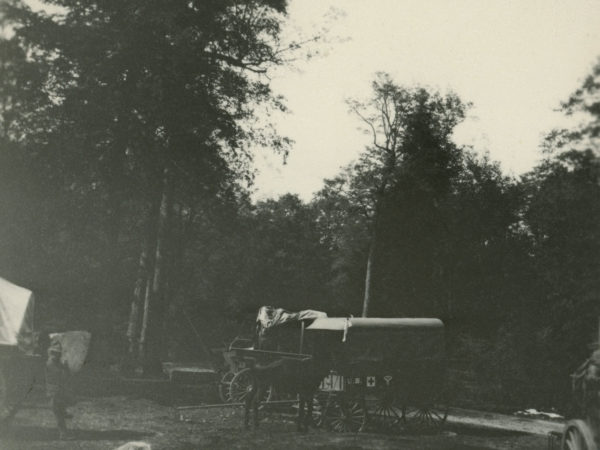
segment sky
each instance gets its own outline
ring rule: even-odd
[[[565,117],[555,110],[581,83],[600,55],[600,0],[289,0],[289,19],[284,31],[285,39],[295,40],[316,35],[325,36],[324,42],[306,48],[320,50],[322,54],[314,59],[296,61],[292,67],[280,67],[269,73],[274,91],[286,97],[289,114],[273,114],[270,118],[280,134],[295,140],[286,162],[267,149],[257,149],[254,164],[257,171],[253,199],[258,200],[293,192],[307,201],[323,186],[323,179],[333,177],[364,150],[371,139],[360,130],[360,121],[347,110],[346,98],[369,99],[371,82],[377,72],[388,72],[396,83],[409,86],[416,84],[446,92],[451,89],[465,101],[473,104],[466,121],[456,129],[454,139],[458,144],[467,145],[499,162],[505,174],[517,176],[531,169],[541,157],[539,146],[542,136],[553,128],[564,124]],[[27,0],[36,10],[42,3],[38,0]]]
[[[286,97],[290,113],[271,118],[279,132],[295,141],[285,166],[280,157],[267,150],[257,150],[255,165],[259,172],[256,179],[254,199],[262,199],[292,192],[307,200],[322,187],[323,179],[335,176],[343,166],[355,159],[370,141],[360,129],[360,121],[347,110],[346,98],[368,99],[371,82],[379,71],[388,72],[396,83],[404,85],[421,85],[445,92],[452,90],[473,106],[466,121],[457,128],[454,139],[459,144],[472,145],[478,153],[488,153],[493,160],[499,161],[504,173],[517,176],[531,169],[541,157],[539,146],[542,136],[553,128],[564,123],[564,116],[555,110],[581,83],[600,55],[600,1],[471,0],[291,0],[286,35],[294,37],[299,33],[310,36],[324,26],[328,27],[328,42],[318,45],[325,53],[311,60],[295,62],[295,68],[280,68],[270,74],[274,91]]]

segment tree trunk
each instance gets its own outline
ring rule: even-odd
[[[372,270],[374,262],[375,256],[376,237],[374,235],[371,242],[368,255],[366,271],[365,280],[365,286],[363,302],[362,317],[368,317],[368,314],[371,300],[372,288]]]
[[[144,231],[138,266],[138,270],[131,304],[127,331],[126,335],[129,343],[127,364],[131,366],[135,365],[139,361],[138,352],[140,341],[141,324],[144,319],[140,316],[145,309],[145,303],[150,301],[149,281],[150,275],[150,271],[153,265],[153,253],[154,247],[151,248],[151,243],[155,243],[156,237],[157,220],[160,204],[156,199],[151,199],[151,203],[146,214]]]
[[[151,276],[148,280],[145,298],[139,346],[139,356],[144,372],[153,371],[159,369],[161,349],[164,343],[164,338],[161,333],[165,310],[164,285],[165,248],[168,232],[168,225],[171,206],[170,185],[170,176],[168,168],[165,168],[163,174],[163,188],[159,211],[157,232],[154,250],[154,265]]]
[[[138,342],[138,350],[137,357],[139,366],[143,367],[145,360],[146,344],[149,324],[152,299],[152,281],[149,275],[146,280],[145,287],[144,296],[143,313],[141,325],[140,336]]]
[[[143,244],[139,259],[137,279],[135,284],[133,297],[131,305],[127,331],[126,335],[128,339],[129,345],[128,352],[130,361],[134,361],[134,357],[138,344],[140,318],[140,314],[143,298],[144,300],[144,289],[148,276],[148,253],[149,251],[146,239]]]
[[[91,320],[88,326],[90,331],[95,335],[97,339],[107,345],[101,347],[103,352],[98,355],[100,359],[109,360],[116,356],[120,361],[123,357],[123,349],[120,345],[120,336],[116,335],[110,331],[111,325],[122,318],[123,312],[122,308],[123,304],[122,292],[120,288],[124,286],[122,263],[123,252],[119,240],[123,219],[124,210],[122,206],[121,190],[117,187],[118,181],[109,183],[108,190],[106,216],[106,221],[104,225],[105,239],[103,243],[104,261],[96,279],[97,288],[93,303],[88,306]]]
[[[369,248],[365,278],[365,286],[363,302],[362,317],[368,317],[369,309],[371,305],[373,280],[372,273],[373,275],[373,268],[375,264],[378,233],[378,225],[380,218],[379,216],[383,199],[383,193],[385,189],[385,184],[381,189],[376,198],[373,219],[371,242]]]

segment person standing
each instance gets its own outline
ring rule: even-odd
[[[600,348],[593,352],[588,361],[588,364],[584,373],[583,383],[584,391],[584,407],[587,418],[593,425],[595,429],[600,430]]]
[[[51,398],[52,406],[52,410],[55,416],[59,433],[59,439],[66,439],[68,436],[67,432],[66,419],[73,417],[67,411],[68,401],[68,397],[66,389],[66,385],[69,374],[69,370],[66,364],[61,361],[62,351],[62,347],[58,341],[53,341],[48,350],[48,359],[46,365],[46,385],[47,395]]]

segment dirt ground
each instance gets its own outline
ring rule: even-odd
[[[296,433],[292,415],[276,412],[264,412],[259,430],[245,430],[242,426],[242,408],[222,408],[180,411],[159,401],[124,395],[117,396],[89,398],[80,401],[70,409],[75,418],[70,423],[72,439],[67,441],[58,440],[53,415],[46,401],[40,399],[19,412],[10,430],[0,437],[0,450],[21,449],[25,450],[78,449],[114,449],[128,441],[143,441],[149,443],[153,449],[282,449],[291,450],[312,448],[317,449],[408,449],[413,450],[460,449],[468,450],[505,449],[525,450],[546,448],[548,438],[543,435],[482,426],[472,421],[462,422],[455,417],[449,422],[444,430],[431,434],[412,434],[399,430],[395,433],[372,433],[342,434],[321,430],[311,430],[305,433]]]

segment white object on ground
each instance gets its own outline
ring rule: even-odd
[[[149,443],[138,441],[132,441],[134,442],[129,442],[115,449],[116,450],[151,450],[151,447]]]
[[[564,417],[556,413],[539,411],[536,409],[532,408],[521,411],[518,411],[513,414],[524,417],[528,417],[545,418],[559,420],[564,419]]]

